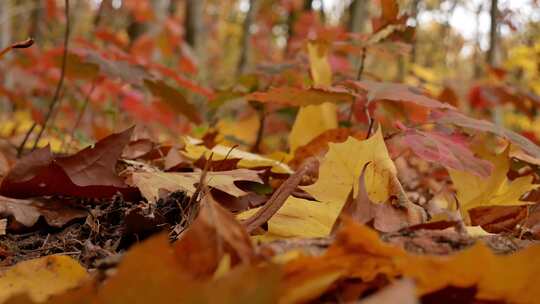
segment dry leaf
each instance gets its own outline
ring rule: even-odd
[[[54,227],[59,228],[65,225],[74,219],[85,218],[88,213],[83,209],[74,208],[68,204],[55,200],[36,199],[32,200],[27,200],[13,199],[1,196],[0,197],[0,215],[4,217],[13,217],[14,221],[26,227],[32,227],[39,219],[42,215],[48,225]],[[14,226],[13,223],[9,227]]]
[[[190,196],[194,194],[196,190],[196,185],[201,181],[201,172],[178,173],[174,172],[137,172],[132,174],[132,182],[134,186],[138,187],[142,195],[150,202],[156,202],[160,197],[160,190],[164,190],[170,192],[183,191]],[[247,193],[239,188],[233,183],[236,181],[248,181],[262,183],[261,179],[258,175],[257,171],[246,169],[238,169],[229,171],[207,172],[206,177],[206,183],[209,187],[217,189],[236,197],[247,195]]]
[[[481,152],[481,156],[492,163],[494,169],[488,178],[483,178],[467,172],[452,170],[448,170],[457,193],[457,198],[461,207],[462,215],[465,217],[469,216],[466,211],[475,207],[495,205],[521,205],[527,203],[520,200],[521,196],[531,190],[539,186],[532,184],[533,176],[525,176],[517,178],[511,181],[507,177],[507,173],[510,168],[509,151],[509,146],[503,153],[496,155],[491,154],[487,152]]]
[[[332,143],[329,144],[329,150],[323,160],[319,169],[319,178],[315,184],[302,188],[307,192],[321,202],[330,202],[339,204],[339,209],[345,203],[346,199],[354,185],[354,194],[358,194],[358,186],[357,182],[364,165],[370,161],[374,164],[367,169],[365,182],[368,195],[373,202],[386,202],[393,193],[390,186],[392,177],[396,173],[396,169],[389,156],[380,127],[370,138],[363,141],[350,137],[345,142],[336,144]]]
[[[212,161],[239,158],[238,166],[242,168],[249,168],[272,167],[272,172],[279,173],[285,173],[289,174],[293,172],[287,165],[280,160],[273,159],[256,154],[244,151],[234,147],[230,147],[222,145],[216,145],[211,150],[202,145],[194,144],[189,137],[185,148],[186,150],[185,155],[192,160],[197,160],[204,156],[207,160],[212,155]]]

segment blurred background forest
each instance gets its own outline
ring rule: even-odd
[[[426,89],[433,97],[456,106],[473,117],[489,119],[513,129],[538,143],[540,138],[540,119],[537,114],[540,102],[540,2],[536,0],[416,0],[398,1],[399,7],[391,6],[393,1],[373,0],[119,0],[0,0],[0,48],[31,37],[35,43],[31,47],[12,50],[0,59],[0,135],[16,146],[42,146],[49,142],[56,152],[67,152],[131,125],[146,126],[146,131],[161,140],[176,138],[178,134],[192,134],[200,137],[214,129],[222,140],[267,153],[287,148],[287,135],[297,110],[289,107],[257,104],[243,98],[246,94],[276,86],[311,86],[314,79],[310,77],[306,41],[317,41],[319,46],[327,49],[334,82],[349,79],[401,82]],[[363,106],[338,105],[340,125],[366,124]],[[174,101],[180,99],[194,107],[187,110]],[[400,110],[385,108],[386,113]]]

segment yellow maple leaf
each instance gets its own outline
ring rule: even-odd
[[[353,188],[355,189],[355,197],[358,192],[358,179],[365,164],[372,161],[372,165],[368,166],[365,175],[365,183],[369,198],[375,202],[385,202],[389,197],[393,190],[391,186],[393,183],[392,179],[396,173],[396,169],[389,155],[383,137],[380,127],[371,137],[363,141],[350,137],[344,143],[329,143],[329,149],[319,169],[319,178],[315,184],[302,188],[319,201],[326,202],[336,202],[342,205]]]
[[[216,127],[220,135],[217,140],[227,145],[236,145],[238,142],[233,142],[229,140],[229,136],[247,145],[251,146],[255,143],[260,123],[258,115],[254,114],[244,119],[220,119],[217,124]]]
[[[75,260],[67,256],[46,256],[37,259],[21,262],[10,268],[4,273],[0,275],[0,303],[17,294],[26,293],[34,302],[42,302],[52,295],[61,293],[76,286],[87,277],[86,270]]]
[[[521,205],[526,203],[519,200],[522,195],[539,186],[532,184],[533,176],[526,176],[517,178],[511,181],[507,179],[506,175],[510,167],[510,162],[509,158],[510,146],[505,151],[497,155],[489,153],[485,151],[479,151],[479,155],[493,164],[493,170],[490,176],[486,179],[467,172],[454,170],[449,169],[449,173],[457,193],[457,198],[460,204],[463,215],[467,219],[467,210],[484,205]]]
[[[262,236],[255,237],[261,241],[269,241],[280,238],[301,237],[323,237],[329,235],[334,224],[351,190],[358,187],[358,179],[365,164],[369,162],[373,163],[366,169],[365,178],[365,183],[368,194],[373,201],[380,202],[385,202],[394,191],[396,169],[388,154],[383,138],[381,128],[373,136],[366,140],[360,141],[350,136],[345,142],[336,144],[330,142],[329,149],[319,169],[319,180],[313,185],[302,188],[319,201],[312,201],[293,197],[289,197],[282,207],[268,220],[268,232]],[[244,220],[257,212],[258,208],[241,213],[238,217]]]
[[[337,117],[337,108],[335,104],[328,103],[324,103],[320,105],[312,105],[300,108],[289,136],[289,144],[292,153],[300,146],[306,144],[316,136],[329,129],[337,128],[338,124]],[[330,65],[328,61],[328,45],[323,43],[309,42],[307,46],[310,63],[310,69],[314,84],[318,86],[330,86],[332,83],[332,73]]]
[[[282,238],[303,237],[321,237],[328,236],[341,208],[341,204],[329,202],[322,202],[312,201],[291,196],[286,201],[282,207],[268,220],[268,232],[264,235],[255,237],[255,239],[264,242]],[[246,219],[256,213],[259,208],[254,208],[242,213],[238,215],[238,219]]]

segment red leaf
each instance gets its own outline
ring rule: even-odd
[[[482,177],[489,177],[492,167],[490,162],[478,158],[474,156],[473,152],[469,150],[467,144],[461,136],[453,134],[444,134],[436,131],[428,132],[412,129],[408,129],[403,133],[402,142],[415,153],[419,157],[428,161],[438,163],[446,167],[457,170],[470,172]]]
[[[278,88],[272,88],[266,92],[255,92],[250,94],[245,97],[248,100],[253,100],[265,103],[272,103],[293,106],[303,106],[320,104],[326,102],[332,102],[332,103],[352,101],[354,96],[343,88],[336,88],[332,87],[328,88],[309,88],[305,89],[290,87],[280,87]]]
[[[384,100],[404,102],[411,103],[432,109],[456,109],[452,106],[441,102],[435,99],[428,97],[423,90],[405,85],[396,83],[387,83],[371,81],[348,81],[346,84],[367,93],[368,101]]]
[[[473,129],[471,130],[489,132],[504,138],[523,149],[526,153],[536,158],[540,158],[540,147],[535,144],[528,139],[512,131],[495,125],[489,121],[474,119],[456,111],[449,111],[443,112],[437,111],[432,113],[432,121],[438,124],[452,124],[464,128]]]
[[[119,192],[126,196],[131,196],[135,194],[136,190],[127,186],[121,178],[116,175],[115,168],[116,162],[130,138],[133,128],[120,133],[111,135],[100,141],[93,147],[89,147],[71,156],[54,158],[48,146],[34,151],[20,159],[14,166],[3,180],[0,186],[0,195],[16,198],[27,198],[41,196],[60,195],[93,198],[109,198]]]

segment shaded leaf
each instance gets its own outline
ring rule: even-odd
[[[344,89],[320,87],[313,87],[305,89],[290,87],[276,87],[264,92],[254,92],[244,97],[248,100],[252,100],[272,104],[279,104],[289,106],[298,106],[319,105],[328,102],[333,103],[348,102],[352,102],[354,96]]]
[[[243,226],[237,222],[235,218],[232,214],[217,203],[210,194],[206,194],[202,200],[199,214],[189,229],[181,236],[179,240],[174,246],[177,257],[185,269],[195,278],[209,277],[213,275],[224,256],[228,255],[232,266],[240,264],[248,265],[257,260],[254,248],[248,235]]]
[[[198,109],[192,104],[187,101],[187,100],[181,92],[168,85],[163,81],[159,80],[153,81],[154,80],[144,79],[144,84],[150,91],[155,97],[159,98],[173,110],[177,113],[181,114],[185,116],[191,121],[198,124],[202,122]]]
[[[368,101],[384,100],[397,101],[411,103],[432,109],[454,109],[454,107],[448,104],[440,102],[427,96],[423,90],[405,85],[396,83],[388,83],[363,80],[365,81],[349,81],[345,83],[355,88],[367,92]]]
[[[11,217],[18,223],[26,227],[32,227],[39,219],[42,215],[48,225],[59,228],[65,225],[74,219],[85,218],[88,213],[83,209],[74,208],[60,201],[43,200],[26,200],[14,199],[0,196],[0,214],[4,217]]]

